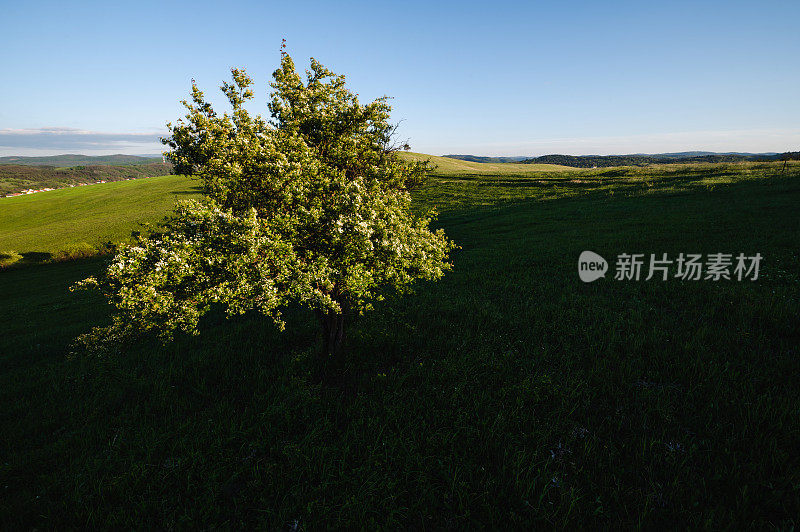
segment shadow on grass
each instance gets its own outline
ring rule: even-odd
[[[28,251],[30,252],[14,253],[0,253],[0,269],[7,269],[13,267],[41,264],[51,261],[53,258],[53,254],[49,252],[35,251]]]
[[[491,209],[523,202],[581,198],[586,200],[648,196],[665,196],[727,189],[733,187],[751,187],[755,190],[761,190],[765,187],[775,190],[791,187],[800,180],[800,172],[781,173],[769,168],[743,174],[732,169],[717,169],[709,168],[694,171],[653,173],[641,172],[635,169],[616,169],[568,176],[549,174],[522,177],[465,175],[453,176],[433,176],[417,197],[417,207],[423,209],[433,207],[442,214]]]
[[[44,262],[49,260],[53,257],[52,253],[44,252],[31,251],[27,252],[21,253],[21,258],[18,262],[22,264],[35,264]]]
[[[51,263],[71,262],[80,260],[89,259],[111,255],[116,252],[117,246],[110,242],[93,246],[86,243],[83,243],[55,253],[40,251],[33,251],[4,253],[0,254],[0,270],[4,270],[13,269],[30,266],[36,266]]]
[[[203,190],[201,186],[193,186],[188,190],[184,190],[172,191],[171,193],[175,195],[196,195],[201,194]]]

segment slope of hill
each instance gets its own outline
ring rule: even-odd
[[[16,193],[26,190],[38,190],[46,188],[55,189],[84,184],[95,183],[99,181],[118,181],[127,179],[159,176],[171,173],[172,165],[154,161],[147,164],[141,164],[121,166],[100,165],[59,168],[52,166],[5,164],[0,165],[0,196]]]
[[[411,152],[404,152],[399,155],[408,160],[430,160],[436,167],[433,174],[443,173],[448,174],[490,174],[495,175],[516,174],[532,172],[553,171],[570,171],[575,169],[566,166],[553,164],[509,163],[492,163],[469,161],[447,157],[435,156]]]
[[[581,156],[553,154],[527,159],[521,164],[555,164],[579,168],[627,166],[639,166],[655,164],[684,163],[725,163],[749,161],[771,161],[780,159],[780,154],[739,154],[735,153],[723,154],[712,154],[708,153],[696,155],[691,152],[684,153],[646,155],[644,154],[618,155],[587,155]]]
[[[44,193],[0,199],[0,265],[18,262],[41,262],[63,251],[69,254],[85,254],[107,241],[119,242],[127,239],[139,223],[156,221],[162,218],[179,199],[185,199],[199,193],[194,181],[182,176],[165,176],[101,184],[94,186],[67,188]]]
[[[33,157],[21,156],[8,156],[0,157],[0,164],[31,165],[46,165],[59,167],[66,166],[89,165],[119,165],[150,164],[161,160],[161,155],[143,156],[119,154],[102,156],[91,156],[76,154],[64,154],[62,155]]]
[[[165,176],[146,179],[99,184],[93,186],[68,188],[37,194],[0,198],[0,264],[40,262],[57,255],[61,252],[88,251],[107,241],[120,241],[126,239],[138,223],[158,220],[168,212],[177,199],[184,199],[198,193],[197,183],[181,176]],[[402,157],[408,160],[430,159],[437,166],[430,183],[419,192],[420,197],[435,200],[434,190],[447,190],[454,186],[464,194],[474,195],[475,182],[465,184],[461,178],[480,175],[485,182],[495,185],[495,201],[502,201],[517,193],[518,187],[512,187],[508,190],[496,187],[502,179],[527,178],[533,175],[545,176],[575,169],[550,165],[528,165],[504,163],[477,163],[413,153],[402,153]],[[57,170],[46,167],[0,165],[0,186],[7,182],[2,176],[3,169],[23,169],[34,175],[58,175],[62,181],[72,179],[70,172],[89,171],[108,176],[111,171],[129,172],[145,169],[151,165],[120,167],[80,167]],[[436,176],[449,178],[440,181]]]
[[[529,158],[525,156],[496,157],[484,156],[465,155],[449,154],[442,157],[457,159],[474,162],[493,163],[510,163],[519,162]]]
[[[590,170],[544,165],[501,163],[477,163],[411,153],[402,155],[408,159],[425,158],[441,164],[431,175],[427,183],[414,192],[415,203],[419,208],[433,207],[442,212],[478,206],[490,206],[527,200],[562,199],[594,193],[622,194],[626,193],[645,194],[654,191],[677,191],[711,186],[781,174],[781,163],[742,163],[718,165],[662,165],[658,167]],[[63,189],[44,193],[0,199],[0,264],[43,262],[65,250],[69,256],[90,251],[105,241],[125,241],[140,222],[153,222],[166,215],[177,200],[199,195],[199,183],[181,176],[165,176]],[[785,175],[796,175],[800,166],[792,162]]]

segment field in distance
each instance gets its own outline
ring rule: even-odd
[[[164,176],[153,178],[62,189],[29,195],[0,199],[0,265],[43,262],[53,257],[85,256],[104,243],[125,241],[138,224],[158,221],[168,213],[178,199],[187,199],[199,195],[199,183],[181,176]],[[406,159],[431,159],[437,166],[435,175],[454,176],[464,174],[504,176],[512,175],[521,176],[539,173],[544,167],[555,172],[570,168],[551,165],[487,164],[468,162],[420,154],[401,154]],[[3,185],[3,166],[0,166],[0,190]],[[31,171],[38,171],[38,167],[30,167]],[[131,166],[132,170],[143,167]]]
[[[750,162],[715,164],[680,164],[594,169],[579,169],[546,164],[480,163],[413,153],[402,153],[403,158],[431,160],[436,166],[425,186],[414,192],[417,209],[434,208],[441,212],[490,206],[526,200],[560,199],[595,194],[638,195],[672,193],[699,188],[712,189],[717,186],[748,180],[759,180],[772,176],[793,175],[800,170],[800,164],[792,161],[785,171],[779,162],[755,163]],[[0,266],[43,262],[51,259],[90,255],[105,242],[121,243],[129,239],[131,231],[139,229],[141,224],[159,221],[172,209],[178,200],[200,196],[199,181],[173,175],[71,188],[0,199]]]
[[[32,164],[0,164],[0,197],[19,193],[26,190],[57,189],[80,185],[95,184],[99,181],[107,182],[158,176],[172,173],[172,165],[158,161],[145,164],[73,166],[61,167]]]
[[[551,164],[525,164],[504,162],[500,163],[489,163],[468,161],[446,157],[434,156],[411,152],[401,152],[400,156],[409,160],[430,160],[436,167],[434,174],[452,175],[469,173],[480,174],[509,175],[523,175],[528,173],[558,171],[577,171],[578,169],[566,166]]]
[[[162,156],[154,154],[149,156],[141,156],[120,154],[100,156],[91,156],[75,154],[62,154],[64,155],[46,156],[6,156],[0,157],[0,165],[6,164],[21,165],[44,165],[58,167],[90,166],[107,165],[135,165],[150,164],[162,161]]]

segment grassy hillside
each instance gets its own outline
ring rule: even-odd
[[[0,352],[0,528],[289,528],[552,528],[796,528],[800,507],[800,390],[795,379],[800,372],[800,256],[800,164],[781,174],[779,165],[731,166],[657,173],[622,169],[557,178],[498,175],[436,177],[415,197],[420,208],[435,204],[443,213],[438,224],[463,247],[453,256],[455,268],[439,282],[419,284],[415,295],[391,298],[350,323],[346,357],[325,381],[312,378],[316,328],[310,313],[290,308],[286,332],[278,333],[268,320],[250,314],[231,321],[216,313],[204,320],[200,337],[182,337],[168,346],[145,342],[108,359],[65,358],[72,338],[108,317],[96,293],[69,293],[68,285],[102,268],[98,259],[0,271],[0,315],[4,316]],[[611,260],[618,253],[760,253],[765,257],[759,281],[579,281],[576,270],[577,255],[588,248]],[[163,177],[163,198],[186,190],[187,182]],[[139,181],[105,186],[135,186]]]
[[[188,198],[197,193],[195,181],[179,176],[164,176],[150,178],[63,189],[23,196],[0,199],[0,264],[6,264],[20,260],[24,262],[40,262],[61,251],[84,253],[106,241],[120,241],[126,239],[139,223],[156,221],[164,216],[178,199]]]
[[[409,152],[402,152],[401,156],[411,160],[423,159],[429,160],[437,167],[434,174],[448,175],[473,173],[487,175],[502,175],[513,174],[518,175],[528,173],[548,171],[576,171],[576,169],[565,166],[550,164],[495,163],[488,163],[476,162]]]
[[[674,164],[646,168],[626,167],[592,170],[578,170],[550,165],[527,165],[504,163],[478,163],[412,153],[403,157],[431,159],[437,166],[426,186],[415,193],[419,207],[433,206],[440,211],[494,205],[530,199],[550,199],[581,196],[590,193],[631,193],[642,194],[698,188],[708,188],[738,181],[781,174],[781,163],[747,163],[690,165]],[[68,255],[85,254],[103,242],[125,240],[140,222],[154,222],[169,212],[177,199],[188,198],[198,192],[197,183],[178,176],[165,176],[151,179],[92,185],[11,198],[0,198],[0,264],[43,262],[65,250]],[[797,171],[796,162],[788,172]]]
[[[83,253],[103,242],[126,239],[139,222],[150,222],[159,219],[169,211],[176,199],[190,197],[196,186],[187,180],[174,175],[141,181],[132,181],[53,191],[11,198],[0,198],[0,266],[18,262],[40,262],[63,251]],[[440,157],[403,153],[406,158],[429,158],[438,166],[433,176],[458,176],[481,175],[497,179],[501,176],[518,176],[541,175],[541,167],[555,173],[560,172],[563,168],[551,165],[488,164],[461,161]],[[0,187],[4,168],[0,165]],[[499,190],[496,200],[503,200]]]
[[[26,165],[0,164],[0,197],[10,193],[14,193],[29,189],[37,190],[45,188],[61,188],[82,183],[95,183],[100,180],[109,181],[117,181],[134,178],[159,176],[171,173],[172,165],[160,162],[152,162],[148,164],[144,164],[121,166],[85,166],[63,167]]]
[[[529,158],[524,156],[511,156],[507,157],[501,156],[497,157],[468,155],[464,154],[449,154],[444,156],[444,157],[476,162],[493,163],[514,163],[522,161]]]
[[[448,173],[437,170],[427,185],[417,192],[418,200],[442,210],[450,210],[455,208],[472,209],[481,206],[490,206],[533,199],[546,200],[581,197],[588,194],[623,195],[642,195],[685,192],[695,190],[712,190],[716,187],[739,182],[784,176],[792,176],[800,173],[800,165],[794,163],[782,172],[781,163],[763,163],[743,162],[724,164],[667,164],[648,167],[622,167],[595,169],[575,169],[526,172],[514,169],[524,165],[501,164],[505,173],[463,172],[450,168]],[[540,165],[549,168],[553,165]]]
[[[98,156],[91,156],[75,154],[62,154],[64,155],[46,156],[6,156],[0,157],[0,165],[4,164],[27,165],[45,165],[58,167],[62,167],[84,165],[117,165],[150,164],[161,161],[161,156],[142,156],[118,154],[114,155]]]

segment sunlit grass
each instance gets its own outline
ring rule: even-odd
[[[0,265],[16,262],[39,262],[53,256],[89,253],[105,242],[124,242],[140,224],[160,220],[174,205],[176,200],[199,196],[198,183],[180,176],[164,176],[151,178],[83,186],[0,199]]]

